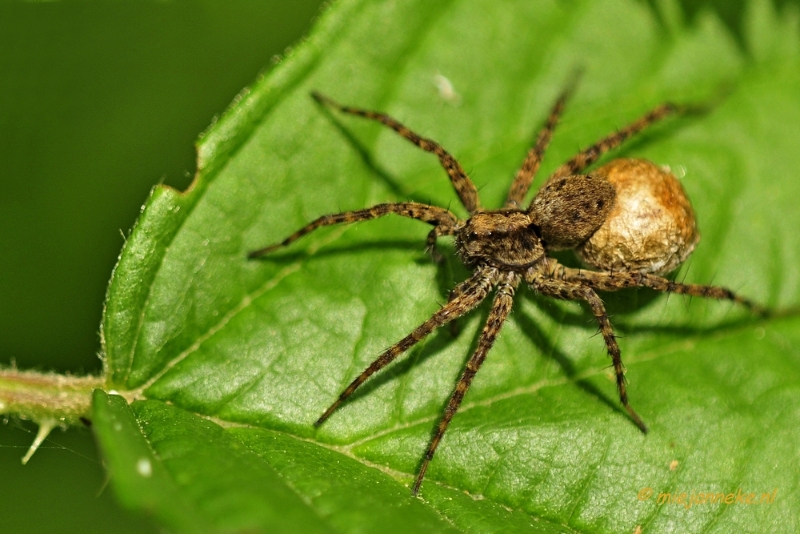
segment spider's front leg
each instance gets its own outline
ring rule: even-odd
[[[635,411],[630,405],[628,400],[624,366],[622,362],[620,349],[602,300],[591,287],[574,282],[546,277],[540,273],[528,271],[525,277],[526,282],[536,291],[551,297],[568,300],[581,300],[586,302],[590,307],[599,325],[600,331],[604,339],[608,352],[612,359],[620,401],[635,423],[644,433],[648,431],[647,427]]]
[[[248,257],[252,259],[257,258],[289,245],[295,241],[319,228],[339,224],[346,224],[378,218],[390,214],[394,214],[423,221],[434,225],[434,229],[428,237],[428,243],[430,247],[431,235],[434,235],[433,242],[438,235],[452,235],[458,220],[456,216],[446,209],[415,202],[407,202],[403,203],[390,203],[380,204],[367,209],[337,213],[322,216],[303,227],[280,242],[267,246],[249,253]]]
[[[314,91],[311,96],[320,103],[329,106],[342,112],[375,121],[389,127],[401,136],[418,147],[437,156],[442,166],[447,173],[456,192],[461,202],[470,213],[475,213],[481,209],[477,189],[458,161],[438,143],[431,139],[423,137],[395,119],[384,113],[343,105],[329,97]]]

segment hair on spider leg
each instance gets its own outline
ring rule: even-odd
[[[348,385],[314,423],[318,428],[365,383],[444,325],[453,324],[488,300],[489,308],[474,349],[448,399],[446,407],[429,440],[412,485],[412,494],[418,494],[429,466],[451,422],[511,312],[518,287],[523,283],[542,297],[583,302],[595,319],[613,370],[619,403],[639,429],[647,433],[647,427],[629,402],[622,352],[605,303],[599,293],[635,288],[731,301],[754,312],[765,309],[723,287],[689,284],[662,277],[687,260],[699,241],[693,209],[677,178],[649,161],[638,159],[616,159],[586,173],[587,169],[606,153],[650,127],[670,117],[688,113],[692,105],[662,104],[575,154],[551,174],[526,207],[522,206],[566,103],[576,84],[573,78],[558,96],[513,181],[502,209],[483,209],[478,189],[460,163],[436,141],[424,137],[385,113],[343,105],[316,91],[311,95],[320,105],[341,113],[377,122],[393,130],[405,140],[438,158],[461,204],[470,215],[462,220],[447,208],[411,201],[379,204],[370,208],[321,216],[279,242],[249,253],[251,258],[269,254],[322,227],[370,220],[393,214],[431,224],[426,243],[434,251],[440,237],[453,237],[456,255],[472,274],[452,288],[447,300],[431,316],[382,353]],[[558,250],[571,250],[592,270],[559,263]]]

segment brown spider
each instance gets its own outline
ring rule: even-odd
[[[602,155],[652,124],[686,109],[669,103],[662,104],[632,123],[582,151],[557,169],[539,191],[527,209],[521,207],[571,90],[571,85],[558,98],[512,184],[503,209],[485,210],[481,207],[476,187],[456,160],[436,142],[422,137],[386,114],[341,105],[320,93],[311,93],[318,102],[343,112],[373,120],[387,126],[420,148],[437,156],[448,175],[461,202],[471,215],[467,220],[460,220],[447,209],[415,202],[385,203],[366,209],[325,215],[308,224],[280,242],[249,253],[254,258],[270,253],[321,227],[367,220],[393,214],[420,220],[434,226],[427,237],[427,246],[436,261],[442,260],[435,247],[439,236],[455,236],[455,248],[463,263],[475,272],[452,290],[448,302],[422,324],[379,356],[347,387],[314,424],[319,426],[371,376],[385,367],[436,329],[471,311],[495,290],[490,312],[477,346],[455,388],[423,458],[411,493],[417,494],[430,461],[469,387],[512,309],[514,293],[523,280],[536,292],[555,298],[586,301],[595,317],[613,363],[620,401],[638,427],[645,433],[647,428],[628,401],[620,350],[603,303],[595,290],[612,291],[630,287],[648,287],[657,291],[732,300],[760,313],[762,308],[724,288],[675,282],[657,275],[672,270],[688,256],[699,238],[694,227],[694,215],[678,184],[677,203],[682,207],[685,242],[673,236],[662,238],[655,257],[640,265],[635,257],[622,259],[622,269],[613,263],[583,259],[605,271],[593,271],[565,267],[547,254],[552,250],[577,249],[582,255],[590,239],[609,217],[620,192],[608,173],[579,174]],[[652,172],[655,166],[642,160],[614,160],[623,176],[634,167]],[[601,255],[628,244],[606,239],[599,244]]]

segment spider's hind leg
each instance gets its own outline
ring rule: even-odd
[[[586,302],[590,307],[598,323],[601,334],[604,340],[614,368],[619,398],[621,403],[640,430],[645,433],[648,431],[647,427],[639,416],[630,405],[628,400],[625,370],[621,357],[621,352],[603,302],[594,290],[589,286],[557,279],[547,278],[537,274],[526,276],[526,281],[533,289],[551,297],[568,300],[581,300]]]
[[[691,108],[667,102],[658,106],[641,117],[618,131],[603,138],[585,149],[557,169],[548,180],[549,181],[579,173],[596,161],[605,153],[619,146],[628,139],[644,130],[655,123],[675,114],[684,113]]]
[[[729,300],[745,307],[756,315],[765,316],[771,313],[769,309],[737,294],[731,290],[723,287],[707,285],[679,283],[657,275],[635,272],[601,272],[568,268],[563,268],[562,278],[569,282],[581,283],[602,291],[613,291],[630,287],[646,287],[656,291],[724,300]]]

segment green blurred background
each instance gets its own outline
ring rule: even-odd
[[[98,328],[106,285],[123,242],[152,186],[159,181],[184,189],[195,170],[194,142],[200,132],[289,45],[306,33],[320,9],[321,0],[260,0],[180,1],[166,2],[71,1],[46,3],[0,2],[0,366],[14,362],[21,368],[77,373],[100,372]],[[25,468],[19,462],[36,433],[34,424],[12,420],[0,425],[0,533],[89,532],[157,532],[150,521],[122,510],[113,499],[89,429],[56,430]]]
[[[0,2],[0,366],[14,362],[21,368],[77,373],[100,372],[98,328],[106,283],[124,240],[153,184],[161,182],[184,189],[194,171],[194,140],[246,85],[308,30],[322,0],[121,1]],[[12,419],[0,425],[0,533],[35,532],[158,532],[148,520],[120,509],[109,488],[89,429],[56,430],[25,468],[19,462],[33,438],[35,425]],[[743,3],[723,0],[680,1],[690,22],[702,9],[715,9],[745,50],[741,37]],[[777,0],[778,6],[797,0]],[[653,7],[658,0],[642,0]]]

